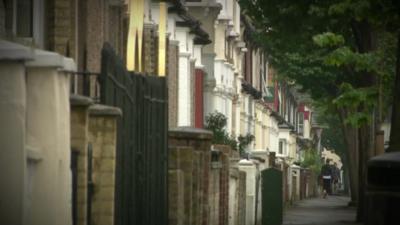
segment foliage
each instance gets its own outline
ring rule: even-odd
[[[345,123],[349,124],[355,127],[361,124],[369,123],[371,122],[370,117],[371,113],[373,109],[376,105],[377,92],[374,87],[360,88],[357,89],[352,87],[349,83],[344,83],[340,86],[343,93],[332,102],[339,107],[345,107],[352,112],[352,116],[345,119]],[[359,111],[360,107],[364,109],[363,111]]]
[[[212,143],[215,144],[220,144],[229,145],[232,149],[237,150],[238,150],[238,144],[234,137],[230,136],[225,129],[227,123],[227,119],[226,116],[221,113],[216,111],[216,112],[210,114],[206,116],[206,129],[211,130],[213,133],[213,138]]]
[[[206,116],[206,128],[213,131],[215,130],[218,131],[223,131],[225,127],[227,124],[227,119],[225,115],[219,112],[215,111],[214,113],[210,113],[210,114]]]
[[[254,135],[247,133],[247,134],[243,136],[244,135],[240,135],[238,138],[239,144],[239,151],[241,154],[242,156],[245,152],[245,150],[248,145],[251,144],[252,141],[254,141],[255,137]]]
[[[247,146],[255,139],[254,135],[248,134],[244,135],[240,135],[237,139],[237,141],[235,137],[229,135],[225,129],[227,122],[226,116],[221,113],[216,111],[217,112],[211,113],[206,116],[206,129],[213,131],[213,137],[212,144],[221,144],[228,145],[235,150],[239,150],[240,155],[243,155]]]
[[[322,166],[322,162],[317,150],[312,148],[308,149],[306,149],[304,153],[304,158],[302,162],[300,164],[302,167],[307,168],[314,172],[316,174],[320,174],[320,171]]]
[[[269,56],[269,61],[279,76],[285,77],[301,86],[305,92],[309,93],[313,100],[326,104],[330,114],[339,114],[341,120],[358,128],[358,140],[362,142],[353,149],[359,154],[358,163],[361,175],[366,162],[365,154],[366,150],[365,141],[372,133],[373,126],[372,122],[377,112],[385,107],[379,99],[388,99],[392,96],[393,86],[388,80],[393,80],[395,73],[396,63],[396,49],[400,47],[397,41],[400,30],[400,1],[388,0],[329,0],[319,1],[315,0],[305,1],[279,0],[239,0],[245,15],[250,18],[259,32],[252,32],[253,40],[263,46]],[[357,220],[362,220],[364,211],[364,192],[362,185],[365,180],[365,175],[358,178],[360,189],[358,203]],[[400,113],[395,111],[393,118],[397,118]],[[400,69],[396,74],[400,78]],[[391,103],[383,100],[383,103]],[[348,125],[343,129],[349,129]],[[380,106],[377,111],[376,105]]]
[[[395,32],[391,32],[388,27],[393,29],[399,20],[395,8],[390,1],[358,0],[301,1],[281,0],[239,0],[241,5],[247,17],[255,24],[258,31],[251,34],[253,40],[261,45],[266,51],[271,64],[280,76],[296,82],[315,100],[324,102],[332,105],[330,113],[335,113],[337,107],[352,107],[356,105],[355,113],[349,115],[346,121],[355,127],[371,121],[366,117],[370,117],[371,104],[378,101],[377,88],[368,77],[378,77],[384,86],[382,94],[391,98],[391,84],[387,80],[393,80],[394,73],[396,41]],[[376,45],[366,49],[365,43],[370,43],[368,38],[372,39]]]
[[[326,125],[321,135],[321,145],[329,149],[333,149],[340,156],[343,161],[347,160],[345,152],[346,146],[344,140],[344,136],[341,124],[340,119],[337,114],[327,113],[328,109],[327,109],[325,104],[315,104],[314,106],[319,115],[317,121],[320,124]]]

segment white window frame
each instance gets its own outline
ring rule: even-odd
[[[286,139],[280,138],[282,139],[279,139],[278,149],[278,153],[281,155],[286,155],[287,142]],[[281,149],[281,145],[282,147],[282,152]],[[281,144],[282,142],[282,146]]]
[[[44,48],[44,40],[45,32],[44,19],[45,11],[44,0],[32,0],[32,36],[28,37],[21,37],[17,36],[17,21],[18,17],[17,12],[17,1],[19,0],[13,0],[13,7],[12,30],[12,35],[24,42],[27,42],[32,44],[40,48]]]

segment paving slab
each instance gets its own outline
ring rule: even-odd
[[[359,223],[355,223],[356,213],[356,208],[347,206],[347,205],[350,200],[350,198],[342,196],[329,196],[325,199],[321,198],[316,198],[303,200],[296,203],[291,207],[285,211],[283,223],[285,225],[362,225]]]

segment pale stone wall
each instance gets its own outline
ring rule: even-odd
[[[0,224],[23,224],[24,198],[24,192],[26,168],[26,160],[27,154],[25,150],[25,144],[26,128],[25,130],[26,119],[25,115],[27,110],[26,103],[25,69],[22,62],[10,62],[0,61],[0,90],[9,90],[0,92],[0,121],[2,125],[0,129],[0,141],[2,148],[0,152],[0,171],[2,191],[0,193],[0,199],[3,199],[0,203]]]
[[[29,190],[27,194],[26,220],[33,224],[67,224],[71,223],[71,184],[70,161],[70,126],[69,122],[70,118],[69,103],[69,80],[67,74],[59,74],[55,68],[40,68],[32,65],[27,71],[27,139],[26,145],[30,150],[42,155],[40,162],[32,162],[28,157],[28,166],[27,170],[28,176],[27,190]],[[47,199],[47,206],[43,205],[43,199]]]
[[[70,118],[69,103],[69,76],[58,69],[75,70],[75,65],[71,59],[67,59],[54,53],[30,49],[10,42],[0,41],[0,83],[2,92],[0,92],[0,117],[3,126],[0,130],[1,137],[0,142],[4,149],[0,152],[1,184],[3,190],[0,194],[0,214],[0,224],[24,224],[28,223],[34,225],[68,225],[72,224],[71,217],[70,131],[69,122]]]

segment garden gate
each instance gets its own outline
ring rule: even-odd
[[[262,225],[281,225],[283,217],[283,202],[282,171],[275,168],[269,168],[261,171],[262,181]]]

